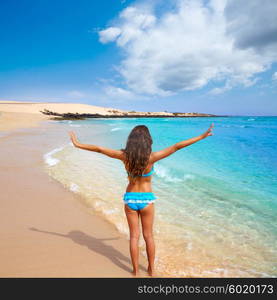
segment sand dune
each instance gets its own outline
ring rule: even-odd
[[[59,113],[77,113],[90,113],[94,114],[96,113],[101,114],[110,115],[114,114],[115,109],[111,108],[89,105],[85,104],[71,103],[47,103],[30,102],[10,101],[6,101],[2,100],[0,103],[0,131],[12,130],[16,129],[21,128],[33,127],[39,125],[41,121],[50,120],[51,116],[47,116],[39,112],[45,109]],[[115,110],[119,113],[124,113],[124,110]]]
[[[36,102],[30,102],[10,101],[6,101],[2,100],[0,103],[0,111],[7,112],[19,112],[23,113],[42,114],[39,112],[45,109],[59,113],[69,113],[67,112],[74,113],[96,113],[110,115],[114,113],[111,111],[115,110],[122,113],[127,112],[127,111],[106,107],[103,107],[85,104],[73,103],[63,103],[41,102],[42,103]]]

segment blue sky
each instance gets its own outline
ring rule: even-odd
[[[29,0],[11,1],[0,1],[0,100],[9,100],[90,103],[88,104],[143,111],[202,112],[220,114],[249,115],[277,115],[277,6],[275,1],[265,0],[240,1],[236,0],[213,0],[209,1],[193,0],[174,0],[170,2],[163,0],[133,1],[111,0],[94,1],[88,0],[73,1]]]

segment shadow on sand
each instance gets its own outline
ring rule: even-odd
[[[38,232],[57,236],[70,239],[77,244],[82,245],[80,246],[85,246],[92,251],[93,251],[106,257],[112,261],[116,265],[122,269],[126,271],[131,273],[133,270],[122,263],[124,262],[131,264],[130,259],[124,255],[119,251],[112,246],[104,243],[106,241],[120,239],[118,238],[105,238],[101,239],[88,235],[82,231],[76,230],[71,231],[67,234],[63,234],[54,232],[46,231],[31,227],[30,230]],[[147,271],[145,267],[140,266],[141,270]]]

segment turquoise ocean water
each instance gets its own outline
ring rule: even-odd
[[[129,131],[136,125],[144,124],[148,127],[153,138],[153,152],[182,140],[196,136],[204,132],[213,121],[215,127],[213,136],[192,145],[155,164],[156,173],[153,177],[153,191],[157,196],[156,207],[155,232],[157,248],[157,270],[168,276],[227,277],[277,277],[277,117],[218,117],[216,118],[147,118],[117,119],[90,119],[79,121],[59,121],[65,126],[74,131],[82,143],[96,144],[117,149],[124,148]],[[62,183],[65,187],[82,196],[88,206],[94,211],[98,211],[117,227],[119,231],[127,235],[128,229],[124,214],[122,199],[127,183],[127,176],[122,163],[100,154],[76,149],[69,143],[65,145],[57,145],[57,149],[45,154],[45,167],[50,175]],[[142,252],[145,256],[143,241],[141,241]]]

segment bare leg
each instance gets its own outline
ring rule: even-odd
[[[139,249],[138,245],[139,237],[139,212],[131,209],[126,205],[125,206],[125,212],[127,219],[129,227],[130,237],[130,252],[133,268],[133,275],[138,275],[139,271],[139,261],[138,263],[139,255]]]
[[[149,204],[148,206],[141,210],[140,209],[141,223],[142,221],[143,236],[146,243],[146,248],[149,266],[148,264],[148,272],[150,276],[155,276],[154,269],[155,249],[155,245],[153,235],[153,231],[154,211],[154,204]]]

